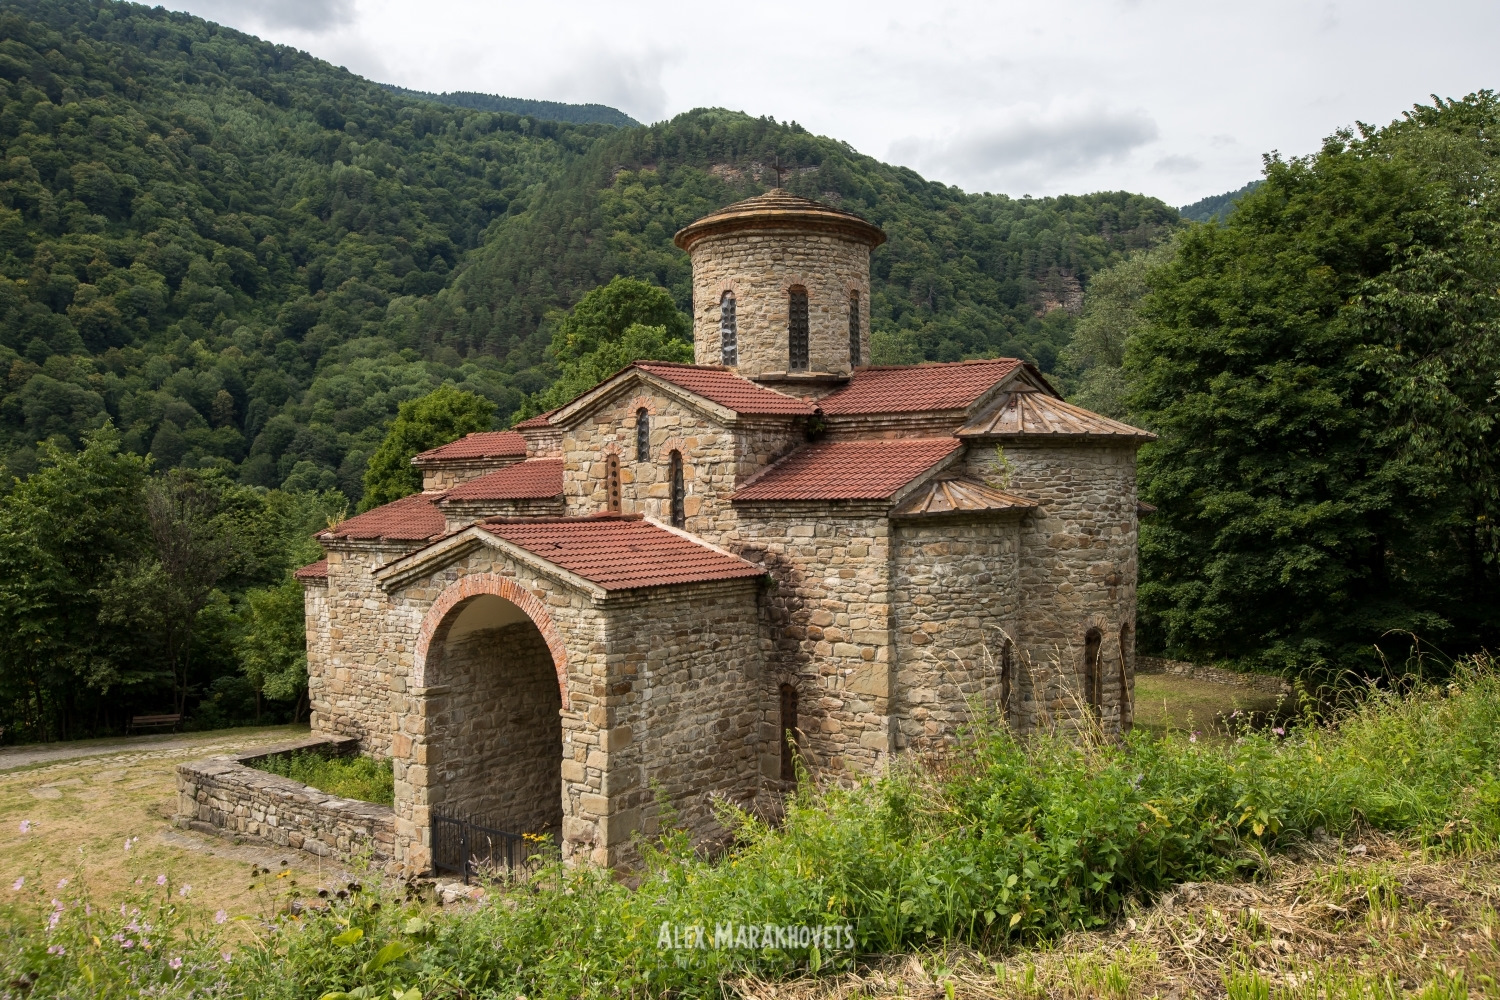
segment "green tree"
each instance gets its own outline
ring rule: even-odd
[[[561,374],[551,386],[529,398],[515,416],[519,420],[561,406],[637,359],[689,363],[694,360],[690,319],[677,310],[667,290],[638,280],[618,276],[605,285],[590,291],[557,323],[548,352],[561,364]]]
[[[384,439],[371,458],[364,477],[364,495],[359,509],[368,510],[421,490],[421,474],[409,462],[418,453],[453,441],[469,433],[490,429],[493,417],[495,404],[476,395],[445,385],[418,399],[402,404]]]
[[[256,691],[256,714],[259,721],[262,697],[299,703],[293,721],[300,712],[300,702],[307,688],[306,628],[303,586],[296,580],[290,577],[279,585],[247,591],[236,646],[242,669]]]
[[[1148,273],[1147,322],[1126,349],[1125,372],[1135,387],[1129,404],[1162,439],[1142,451],[1143,495],[1160,510],[1142,526],[1142,635],[1174,654],[1241,660],[1295,671],[1376,670],[1403,662],[1411,634],[1455,654],[1500,640],[1496,519],[1500,514],[1495,393],[1500,384],[1500,177],[1496,167],[1500,101],[1487,92],[1415,109],[1387,128],[1338,133],[1305,160],[1268,159],[1264,184],[1244,196],[1225,225],[1198,225],[1183,235],[1175,257]]]

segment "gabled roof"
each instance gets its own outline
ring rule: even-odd
[[[471,433],[460,439],[416,455],[411,461],[412,465],[422,466],[451,461],[459,461],[503,457],[524,457],[527,452],[525,439],[514,430]]]
[[[874,366],[855,369],[847,385],[824,397],[818,405],[825,414],[833,416],[935,411],[966,410],[1001,381],[1020,370],[1025,363],[1014,357],[963,362],[924,364],[912,366]]]
[[[966,478],[937,478],[925,484],[899,505],[892,513],[898,516],[930,515],[969,512],[1032,509],[1038,506],[1036,501]]]
[[[795,452],[766,470],[729,498],[733,501],[853,500],[885,500],[954,453],[962,444],[952,437],[814,443]]]
[[[559,459],[531,459],[514,464],[456,486],[442,494],[440,503],[500,500],[538,499],[557,497],[563,492],[563,461]]]
[[[957,433],[963,437],[1020,436],[1066,436],[1099,437],[1115,439],[1154,440],[1154,434],[1092,412],[1029,387],[1019,387],[1005,395],[997,407],[984,413],[965,424]]]
[[[704,237],[724,233],[758,229],[783,229],[820,230],[832,232],[864,242],[873,248],[886,242],[886,234],[876,226],[859,216],[776,188],[757,196],[742,200],[694,221],[674,235],[674,243],[684,250],[691,250],[692,246]]]
[[[622,590],[763,576],[765,569],[676,532],[634,516],[602,515],[595,517],[515,520],[495,519],[477,527],[606,590]]]
[[[550,416],[556,410],[552,410],[532,417],[518,423],[513,426],[512,430],[518,431],[523,429],[540,428],[546,427],[550,425]]]
[[[425,540],[444,534],[446,527],[444,516],[434,503],[443,493],[420,493],[408,496],[343,521],[322,533],[318,536],[355,540],[376,540],[409,541]]]
[[[808,401],[763,387],[725,368],[662,362],[636,362],[632,367],[669,382],[694,394],[738,413],[757,415],[812,415],[815,410],[814,405]]]
[[[293,575],[296,580],[313,580],[326,579],[328,575],[328,560],[326,558],[302,567],[296,570]]]

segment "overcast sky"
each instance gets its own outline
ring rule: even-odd
[[[612,105],[647,123],[697,107],[720,106],[797,122],[816,133],[847,141],[861,151],[969,190],[1041,195],[1123,189],[1146,192],[1178,205],[1238,187],[1258,175],[1263,151],[1296,155],[1315,150],[1323,136],[1357,121],[1384,124],[1432,93],[1452,98],[1500,85],[1500,4],[1478,0],[1224,3],[1211,0],[1042,0],[1018,2],[773,2],[718,4],[656,0],[560,3],[455,0],[167,0],[171,5],[298,48],[376,80],[428,91],[467,90],[528,98]]]

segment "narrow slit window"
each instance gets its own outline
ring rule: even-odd
[[[606,456],[606,485],[608,510],[613,513],[620,513],[622,509],[621,494],[621,481],[619,455],[611,453]]]
[[[721,363],[726,366],[738,366],[736,300],[733,292],[727,291],[721,296],[720,309]]]
[[[1121,723],[1122,730],[1128,729],[1133,723],[1133,708],[1129,680],[1128,668],[1130,651],[1131,631],[1129,623],[1123,623],[1120,628],[1119,639],[1120,654],[1119,661],[1119,672]]]
[[[1000,661],[1000,701],[1001,717],[1008,722],[1012,715],[1011,708],[1014,696],[1013,647],[1011,640],[1005,638],[1002,642]]]
[[[670,508],[670,521],[672,525],[680,528],[685,526],[685,485],[682,454],[675,450],[670,455],[669,468],[671,489]]]
[[[807,290],[801,286],[793,286],[789,292],[788,334],[789,342],[789,371],[804,371],[809,369],[809,307]]]
[[[648,411],[643,407],[636,411],[636,462],[649,462],[650,454],[650,417]]]
[[[1101,657],[1102,635],[1098,629],[1090,628],[1085,637],[1084,662],[1084,677],[1086,698],[1090,712],[1098,719],[1102,714],[1102,670]]]
[[[795,752],[798,732],[798,693],[796,687],[790,684],[781,684],[780,689],[780,775],[782,780],[791,781],[796,780]]]
[[[849,303],[849,354],[851,367],[862,365],[860,300],[858,291],[851,291]]]

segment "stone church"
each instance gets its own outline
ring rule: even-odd
[[[655,831],[662,799],[698,837],[715,837],[714,797],[769,813],[804,772],[820,783],[878,772],[896,754],[940,745],[978,712],[1005,718],[1018,731],[1096,722],[1111,733],[1130,724],[1137,559],[1136,449],[1150,434],[1066,403],[1033,365],[1012,358],[898,367],[870,365],[870,257],[886,236],[863,218],[776,190],[705,216],[674,237],[692,262],[695,365],[637,362],[562,407],[505,431],[478,433],[416,456],[424,491],[347,520],[318,535],[328,558],[304,569],[313,732],[357,738],[364,752],[394,761],[397,860],[419,870],[430,860],[432,812],[481,817],[502,830],[552,833],[567,856],[611,865],[631,858],[633,834]]]

